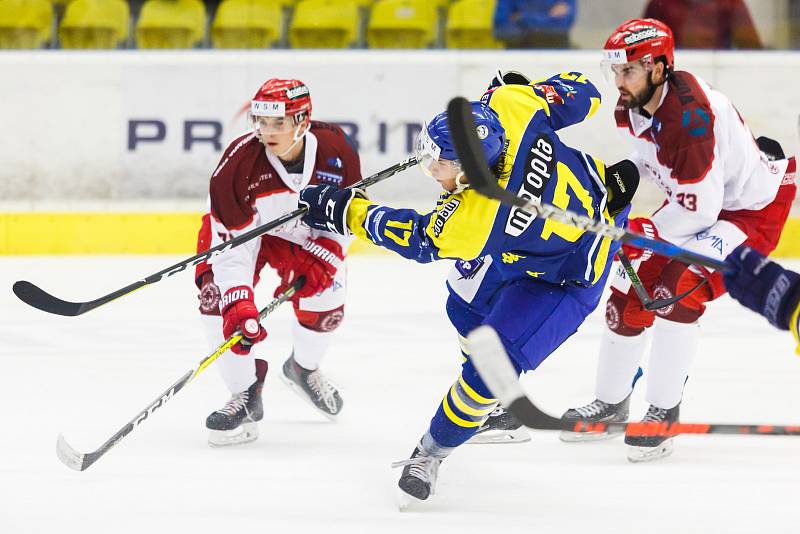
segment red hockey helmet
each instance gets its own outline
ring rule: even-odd
[[[657,19],[648,18],[646,19],[632,19],[621,24],[606,41],[603,52],[604,56],[603,63],[609,65],[617,65],[639,60],[646,64],[652,64],[657,57],[665,56],[667,69],[672,71],[674,67],[674,38],[672,30],[665,24]]]
[[[259,89],[251,101],[250,114],[254,117],[292,117],[296,123],[300,123],[304,117],[310,118],[312,106],[309,90],[305,84],[299,80],[293,79],[281,79],[273,78],[265,82]]]

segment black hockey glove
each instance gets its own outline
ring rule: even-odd
[[[333,232],[343,235],[352,235],[347,225],[347,212],[353,198],[367,198],[365,193],[358,189],[339,189],[333,186],[313,185],[301,190],[298,206],[307,208],[308,212],[302,217],[302,221],[310,227],[320,230]]]
[[[517,71],[509,71],[502,73],[499,68],[495,76],[491,81],[487,91],[503,85],[528,85],[531,81],[527,76]]]

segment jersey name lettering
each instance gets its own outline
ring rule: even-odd
[[[527,173],[517,196],[530,200],[534,198],[541,198],[542,193],[550,182],[555,165],[554,151],[552,141],[545,135],[539,135],[535,140],[527,156],[525,168]],[[505,228],[505,233],[514,237],[521,235],[530,225],[533,221],[535,215],[516,207],[511,209]]]

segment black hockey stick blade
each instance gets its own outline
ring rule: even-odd
[[[87,453],[78,452],[67,442],[63,434],[59,434],[56,449],[57,456],[62,463],[73,470],[82,471],[87,469],[139,426],[143,422],[152,416],[154,412],[160,408],[175,396],[190,382],[235,344],[242,340],[242,333],[238,330],[228,338],[213,352],[204,358],[193,368],[188,371],[158,397],[94,451]],[[305,276],[300,276],[277,297],[259,311],[259,321],[262,320],[295,294],[305,283]]]
[[[139,281],[98,299],[85,302],[73,302],[63,300],[47,292],[30,282],[24,280],[15,282],[12,289],[14,294],[22,301],[30,306],[45,312],[65,316],[76,316],[85,313],[145,286],[147,282]]]
[[[707,435],[711,434],[789,436],[800,436],[800,425],[739,424],[685,423],[678,422],[668,423],[637,422],[631,423],[572,423],[553,416],[538,408],[525,393],[520,383],[516,372],[496,331],[491,326],[481,326],[470,333],[467,338],[472,361],[481,377],[492,393],[523,425],[532,429],[574,432],[623,432],[631,436],[673,436],[681,434]]]
[[[173,265],[124,287],[96,299],[82,302],[72,302],[60,299],[28,281],[17,281],[13,286],[13,292],[23,302],[44,312],[65,316],[78,316],[109,303],[144,287],[155,284],[165,278],[184,271],[228,250],[262,235],[269,231],[303,215],[308,208],[303,207],[295,210],[232,239]],[[365,188],[384,180],[416,164],[416,157],[411,157],[352,185],[351,188]]]
[[[670,243],[649,238],[606,223],[543,203],[537,198],[525,199],[500,187],[490,170],[480,143],[469,102],[461,97],[456,97],[449,102],[447,110],[447,122],[459,160],[471,187],[484,196],[495,199],[504,204],[520,208],[538,217],[549,219],[614,240],[652,251],[663,256],[677,259],[686,263],[700,265],[725,272],[732,268],[723,261],[702,255]]]

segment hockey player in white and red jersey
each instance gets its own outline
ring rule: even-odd
[[[239,327],[245,338],[218,360],[218,367],[233,397],[205,420],[211,446],[248,442],[258,438],[257,422],[263,417],[261,393],[268,366],[266,360],[256,356],[257,344],[268,335],[258,321],[254,290],[264,266],[270,265],[282,279],[274,294],[282,291],[303,274],[307,283],[292,297],[295,319],[292,331],[293,352],[283,365],[281,378],[299,395],[330,419],[335,419],[344,404],[337,390],[318,369],[334,331],[343,319],[346,278],[344,258],[351,239],[329,232],[313,230],[298,219],[287,223],[264,236],[234,248],[197,267],[196,280],[200,293],[200,310],[210,345],[216,347]],[[312,183],[346,187],[361,179],[359,158],[346,135],[335,125],[311,120],[312,105],[308,87],[298,80],[270,79],[261,86],[251,102],[249,115],[253,130],[235,139],[224,152],[210,182],[210,214],[206,215],[198,239],[198,253],[296,209],[299,191]]]
[[[630,229],[686,248],[713,258],[725,259],[737,246],[745,244],[766,255],[775,249],[796,192],[794,158],[786,158],[778,143],[765,137],[755,140],[744,120],[727,97],[690,72],[674,70],[674,40],[670,28],[656,19],[636,19],[620,24],[604,46],[604,67],[620,93],[615,115],[618,130],[636,147],[630,159],[666,194],[664,204],[652,216],[629,219]],[[623,249],[634,262],[639,277],[654,298],[668,298],[692,291],[684,299],[654,312],[645,310],[620,267],[606,309],[607,328],[601,342],[596,383],[596,401],[563,414],[566,420],[601,421],[627,421],[631,391],[646,347],[646,330],[652,330],[652,342],[646,374],[646,400],[650,405],[644,421],[678,421],[683,388],[698,345],[700,319],[706,308],[705,304],[726,293],[721,274],[654,255],[649,252],[623,245]],[[672,453],[672,438],[626,436],[629,460],[636,462],[660,458]],[[609,437],[610,435],[562,433],[563,441],[581,441]]]

